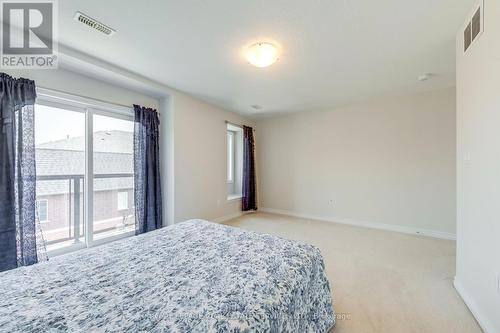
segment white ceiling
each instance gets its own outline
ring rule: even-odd
[[[455,84],[455,35],[475,0],[215,0],[150,0],[146,1],[100,0],[60,0],[59,33],[60,43],[75,50],[121,67],[200,98],[229,110],[256,116],[269,114],[324,109],[356,102],[382,95],[393,95],[448,87]],[[274,41],[282,47],[283,51],[279,61],[269,68],[259,69],[246,63],[242,54],[243,46],[259,40]],[[108,37],[92,30],[73,20],[73,15],[78,10],[118,30],[114,36]],[[431,81],[417,82],[418,74],[429,72],[436,75]],[[262,110],[256,111],[249,106],[255,104],[263,106]]]

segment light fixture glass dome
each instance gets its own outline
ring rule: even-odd
[[[246,58],[248,62],[257,67],[267,67],[275,63],[278,59],[278,50],[276,46],[270,43],[264,42],[260,42],[254,44],[249,47],[246,53]]]

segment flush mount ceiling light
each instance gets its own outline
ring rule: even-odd
[[[274,45],[270,43],[266,42],[259,42],[252,45],[247,49],[246,54],[246,58],[249,63],[255,66],[260,68],[267,67],[275,63],[278,59],[278,48]]]

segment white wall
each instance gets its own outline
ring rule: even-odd
[[[257,122],[257,145],[260,207],[292,212],[296,214],[331,219],[380,223],[417,229],[427,229],[447,234],[455,234],[455,89],[449,89],[403,97],[386,99],[324,112],[305,112]]]
[[[239,214],[241,210],[241,200],[227,202],[227,181],[226,121],[252,126],[252,122],[234,113],[223,110],[184,94],[176,94],[173,99],[174,120],[175,124],[174,133],[174,147],[175,155],[174,160],[175,184],[174,188],[175,198],[175,214],[174,221],[179,222],[191,218],[217,219],[228,216]]]
[[[500,331],[500,246],[500,2],[496,0],[485,0],[485,31],[464,56],[463,51],[463,29],[457,33],[457,189],[458,196],[457,233],[457,272],[455,282],[457,288],[485,331],[491,333]]]
[[[175,216],[174,212],[175,204],[175,195],[174,191],[175,185],[175,179],[174,160],[175,156],[174,151],[174,136],[175,126],[174,121],[173,100],[172,96],[166,96],[160,99],[160,108],[161,112],[160,117],[160,150],[161,166],[162,200],[163,225],[165,226],[173,224]]]

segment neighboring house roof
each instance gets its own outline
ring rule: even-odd
[[[99,131],[93,133],[94,148],[94,152],[130,153],[130,146],[133,142],[133,133],[131,132],[116,130],[112,130],[110,131]],[[69,137],[65,139],[59,140],[38,144],[37,144],[36,148],[42,148],[64,150],[70,150],[81,151],[85,146],[85,136],[78,136],[76,137]]]
[[[79,175],[83,177],[85,170],[85,154],[82,149],[84,142],[84,137],[76,137],[37,145],[36,150],[36,160],[37,176]],[[129,152],[132,150],[133,133],[120,131],[111,131],[94,133],[94,152],[93,157],[94,175],[105,174],[114,174],[133,173],[133,154]],[[38,180],[37,185],[37,196],[45,195],[68,194],[70,178],[67,179],[59,180]],[[133,187],[133,176],[124,178],[94,178],[94,191],[129,189]],[[83,190],[83,179],[80,183],[81,190]],[[109,150],[104,153],[104,149]]]

